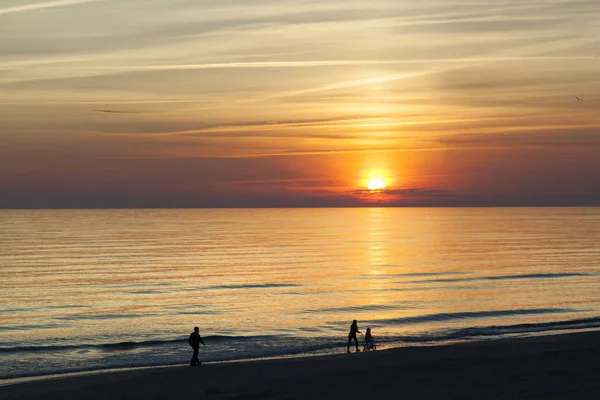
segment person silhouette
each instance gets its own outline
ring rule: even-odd
[[[358,330],[357,321],[358,320],[353,320],[353,323],[351,324],[350,331],[348,336],[347,353],[350,353],[350,345],[352,340],[354,340],[356,348],[356,352],[360,351],[358,346],[357,333],[362,333]]]
[[[364,351],[368,351],[375,350],[376,348],[374,339],[371,332],[371,328],[367,328],[365,335],[365,343],[363,352]]]
[[[200,343],[205,346],[205,344],[202,339],[199,333],[199,328],[194,326],[194,332],[191,333],[188,341],[190,345],[194,350],[192,358],[190,362],[190,367],[194,367],[202,364],[201,363],[198,358],[199,348]]]

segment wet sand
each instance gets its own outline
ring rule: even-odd
[[[430,347],[408,347],[367,353],[216,364],[205,364],[196,368],[181,366],[123,371],[28,382],[0,387],[0,399],[74,399],[241,399],[399,399],[600,399],[600,331],[513,339],[508,339]]]

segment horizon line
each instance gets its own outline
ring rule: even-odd
[[[600,208],[600,203],[596,205],[387,205],[383,204],[379,205],[334,205],[304,206],[300,205],[296,206],[190,206],[168,207],[68,207],[0,207],[0,211],[27,211],[46,210],[50,211],[55,210],[174,210],[183,209],[188,210],[199,209],[348,209],[352,208],[356,209],[367,208],[425,208],[429,209],[436,208]]]

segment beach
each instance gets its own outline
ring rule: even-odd
[[[380,350],[374,352],[223,363],[205,363],[199,367],[179,366],[110,372],[33,381],[0,387],[0,397],[4,399],[159,399],[166,398],[189,399],[304,399],[308,398],[429,399],[600,399],[600,331],[593,331],[531,337],[493,340],[437,346],[419,346]]]
[[[600,209],[372,209],[158,210],[72,210],[2,211],[5,223],[0,234],[0,275],[3,285],[0,296],[0,380],[72,374],[59,385],[51,381],[2,388],[1,397],[62,391],[46,398],[80,398],[109,393],[114,398],[166,396],[162,384],[179,397],[206,395],[223,398],[272,392],[274,397],[309,395],[328,397],[356,393],[385,397],[390,390],[422,397],[430,390],[478,393],[477,381],[520,384],[520,379],[504,378],[523,362],[523,377],[540,368],[533,361],[501,358],[510,346],[487,347],[490,340],[600,329],[599,267]],[[356,319],[361,333],[370,327],[380,349],[374,354],[344,354],[351,321]],[[192,356],[187,339],[196,325],[206,343],[199,354],[205,364],[197,371],[183,366]],[[566,352],[556,368],[570,368],[574,352]],[[544,390],[543,375],[527,387]],[[488,363],[470,354],[475,354],[503,361]],[[115,373],[89,374],[99,370],[120,370]],[[588,350],[577,356],[588,363]],[[591,373],[584,368],[575,379]],[[447,350],[444,344],[461,342]],[[512,354],[523,354],[519,347]]]

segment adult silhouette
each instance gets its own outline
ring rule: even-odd
[[[192,358],[190,362],[190,367],[194,367],[202,364],[201,363],[198,358],[199,350],[199,346],[201,342],[205,347],[205,344],[202,339],[199,333],[199,328],[194,326],[194,332],[191,333],[189,339],[189,344],[194,350]]]
[[[353,320],[353,322],[350,327],[350,331],[348,337],[347,353],[350,353],[350,345],[352,340],[354,340],[356,348],[356,352],[360,351],[358,346],[357,333],[362,333],[358,330],[357,321],[358,320]]]

